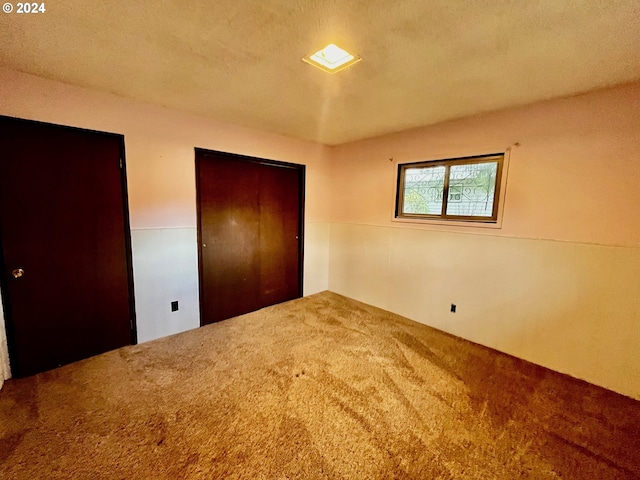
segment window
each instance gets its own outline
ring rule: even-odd
[[[398,165],[398,181],[395,217],[400,218],[449,220],[497,223],[497,216],[500,184],[504,155],[499,153],[489,155],[405,164]]]

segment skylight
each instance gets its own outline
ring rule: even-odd
[[[362,60],[361,58],[350,53],[334,44],[330,44],[322,49],[310,55],[303,57],[303,61],[317,67],[326,72],[331,73],[335,73],[352,65]]]

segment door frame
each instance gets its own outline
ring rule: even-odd
[[[204,326],[203,319],[203,254],[201,204],[200,171],[200,164],[201,158],[209,158],[215,161],[216,157],[223,157],[229,160],[293,169],[298,172],[299,189],[298,202],[299,206],[298,249],[298,298],[303,297],[304,261],[304,233],[305,201],[306,165],[274,160],[195,147],[196,204],[197,212],[198,270],[199,298],[199,308],[200,326]]]
[[[123,217],[125,244],[125,251],[129,301],[129,316],[131,332],[131,345],[137,344],[137,323],[135,305],[135,300],[132,253],[131,236],[126,169],[125,140],[124,135],[96,130],[25,119],[0,114],[0,118],[27,124],[37,124],[87,133],[94,133],[106,136],[110,136],[117,139],[119,143],[120,165],[120,180],[123,210]],[[18,364],[16,351],[17,347],[14,335],[12,312],[8,286],[5,280],[5,274],[7,266],[4,257],[4,250],[2,242],[2,225],[0,221],[0,268],[3,273],[0,277],[0,292],[2,303],[9,356],[11,373],[13,377],[14,365]]]

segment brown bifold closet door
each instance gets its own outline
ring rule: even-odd
[[[7,326],[12,374],[17,377],[34,374],[136,342],[130,240],[124,161],[124,140],[122,136],[5,117],[0,117],[0,230],[3,303]]]
[[[196,149],[201,325],[208,324],[302,296],[303,224],[304,200],[304,166],[212,151]]]

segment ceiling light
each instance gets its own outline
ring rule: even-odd
[[[330,44],[322,49],[312,54],[302,58],[303,61],[319,68],[329,73],[335,73],[356,63],[362,60],[361,58],[350,53],[334,44]]]

